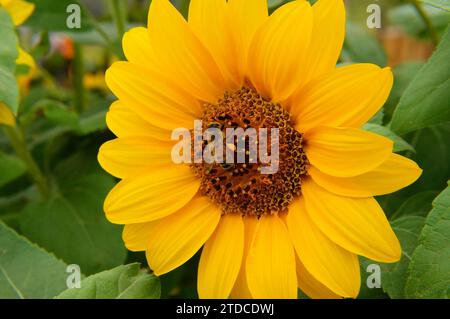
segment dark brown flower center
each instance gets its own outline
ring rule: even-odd
[[[302,179],[307,173],[308,160],[303,149],[303,135],[296,131],[292,125],[290,114],[281,105],[269,102],[253,89],[245,87],[232,93],[227,92],[215,105],[211,104],[204,105],[204,111],[202,119],[203,130],[213,127],[223,132],[224,154],[224,163],[207,163],[195,164],[191,165],[201,180],[200,192],[222,207],[224,213],[234,213],[258,216],[284,211],[292,201],[294,197],[300,195]],[[245,150],[245,161],[237,164],[238,150],[237,136],[232,145],[226,139],[227,129],[236,129],[238,128],[245,130],[253,128],[258,133],[267,128],[267,155],[271,156],[273,151],[278,150],[278,157],[274,157],[277,163],[272,163],[277,167],[277,171],[271,174],[262,174],[262,168],[267,166],[267,156],[265,162],[261,158],[262,154],[258,153],[258,160],[252,159],[249,151]],[[225,160],[226,149],[234,151],[234,163]],[[278,143],[276,148],[272,142],[272,129],[278,129]],[[245,145],[250,148],[250,143],[255,142],[247,136],[242,137],[245,141]],[[203,141],[204,150],[209,141]]]

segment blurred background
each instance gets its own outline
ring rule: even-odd
[[[35,58],[37,68],[29,72],[18,72],[17,78],[20,90],[20,110],[17,121],[19,146],[11,144],[11,137],[5,129],[0,131],[0,219],[8,226],[68,264],[79,264],[85,276],[123,264],[137,261],[146,266],[145,254],[126,252],[121,239],[121,227],[109,224],[104,217],[102,206],[103,199],[116,181],[99,168],[96,158],[99,145],[115,137],[106,129],[105,115],[109,106],[115,99],[104,83],[104,71],[115,61],[123,59],[120,40],[124,32],[132,27],[145,25],[150,0],[79,0],[82,12],[80,29],[68,29],[66,7],[75,0],[32,0],[37,5],[34,13],[18,30],[21,46]],[[373,128],[384,132],[403,93],[435,49],[450,21],[450,12],[416,1],[385,0],[346,0],[348,14],[347,37],[339,63],[371,62],[381,66],[392,66],[395,76],[395,84],[391,96],[382,111],[371,121]],[[396,138],[397,151],[415,160],[426,171],[417,183],[395,194],[378,198],[387,214],[394,220],[411,210],[424,217],[431,209],[431,202],[445,186],[450,174],[449,124],[424,128]],[[196,278],[198,256],[182,267],[161,278],[163,298],[173,297],[196,298]],[[379,5],[381,17],[381,28],[367,28],[368,6]],[[367,290],[363,288],[360,298],[384,298],[396,296],[394,292],[388,294],[382,289]],[[186,17],[190,0],[171,0],[181,13]],[[268,0],[271,11],[288,1]],[[30,164],[37,169],[33,174],[27,174]],[[363,260],[362,268],[369,261]],[[387,266],[386,271],[395,271]]]

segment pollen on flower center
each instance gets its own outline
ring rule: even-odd
[[[280,105],[266,100],[252,88],[245,87],[234,92],[228,92],[215,104],[205,104],[202,120],[204,130],[213,127],[220,129],[224,134],[227,128],[240,128],[244,129],[253,128],[258,132],[265,127],[269,132],[273,128],[279,128],[279,142],[278,171],[273,174],[262,174],[261,169],[263,165],[258,159],[257,163],[251,162],[247,151],[244,163],[204,163],[191,165],[201,180],[200,192],[222,207],[223,213],[233,213],[259,216],[284,211],[292,201],[294,197],[300,195],[302,178],[307,174],[308,161],[303,148],[303,136],[292,127],[290,114]],[[268,152],[271,152],[269,143]]]

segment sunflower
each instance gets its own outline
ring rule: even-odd
[[[0,7],[5,9],[10,16],[15,26],[18,26],[25,22],[34,10],[34,4],[21,0],[0,0]],[[14,116],[8,107],[4,103],[0,102],[0,124],[3,124],[11,126],[15,125],[15,120]],[[25,65],[29,67],[31,71],[35,69],[35,63],[33,58],[25,51],[19,47],[18,50],[18,56],[16,60],[16,64],[21,65]]]
[[[401,247],[381,208],[373,196],[391,193],[412,183],[420,176],[421,170],[413,161],[393,153],[393,142],[387,138],[362,130],[361,126],[375,115],[389,96],[393,81],[391,70],[370,64],[359,64],[336,67],[345,32],[345,9],[342,0],[319,0],[312,7],[308,1],[298,0],[285,4],[269,16],[266,0],[191,0],[187,22],[167,0],[153,0],[149,11],[148,26],[131,29],[123,38],[123,48],[128,62],[115,62],[106,73],[106,84],[118,98],[107,114],[107,125],[118,138],[104,144],[100,149],[98,159],[104,169],[121,180],[105,199],[104,209],[111,223],[124,224],[123,240],[130,251],[145,251],[149,265],[156,275],[162,275],[182,265],[203,247],[198,268],[198,293],[201,298],[297,298],[298,287],[311,298],[355,298],[360,290],[359,255],[381,262],[393,263],[400,259]],[[175,164],[171,158],[172,147],[171,132],[177,128],[193,129],[195,119],[200,119],[205,127],[213,126],[223,129],[228,127],[279,128],[279,170],[271,175],[260,174],[260,164]]]

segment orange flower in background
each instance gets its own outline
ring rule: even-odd
[[[74,42],[73,42],[72,38],[69,37],[62,34],[53,34],[50,39],[52,47],[52,49],[58,52],[63,58],[67,60],[71,60],[74,58],[75,54]]]
[[[345,10],[342,0],[320,0],[313,6],[302,0],[288,2],[268,17],[267,0],[192,0],[187,23],[168,0],[153,0],[149,12],[148,28],[134,28],[123,37],[123,48],[128,62],[115,62],[106,73],[106,83],[119,100],[112,105],[107,117],[108,127],[119,137],[101,146],[98,159],[104,169],[122,180],[107,196],[104,207],[107,217],[111,222],[125,225],[123,236],[127,249],[146,252],[148,262],[155,274],[162,275],[186,263],[203,245],[198,274],[198,293],[203,298],[297,298],[297,286],[312,298],[357,297],[360,287],[359,255],[381,262],[397,262],[402,250],[381,208],[373,196],[394,192],[414,182],[421,175],[421,169],[411,160],[392,153],[393,142],[384,137],[362,130],[361,126],[376,114],[388,97],[393,81],[391,70],[370,64],[358,64],[336,68],[345,33]],[[193,129],[195,119],[201,119],[206,127],[280,128],[279,172],[268,176],[260,173],[261,164],[175,164],[172,160],[172,130],[182,127]]]

